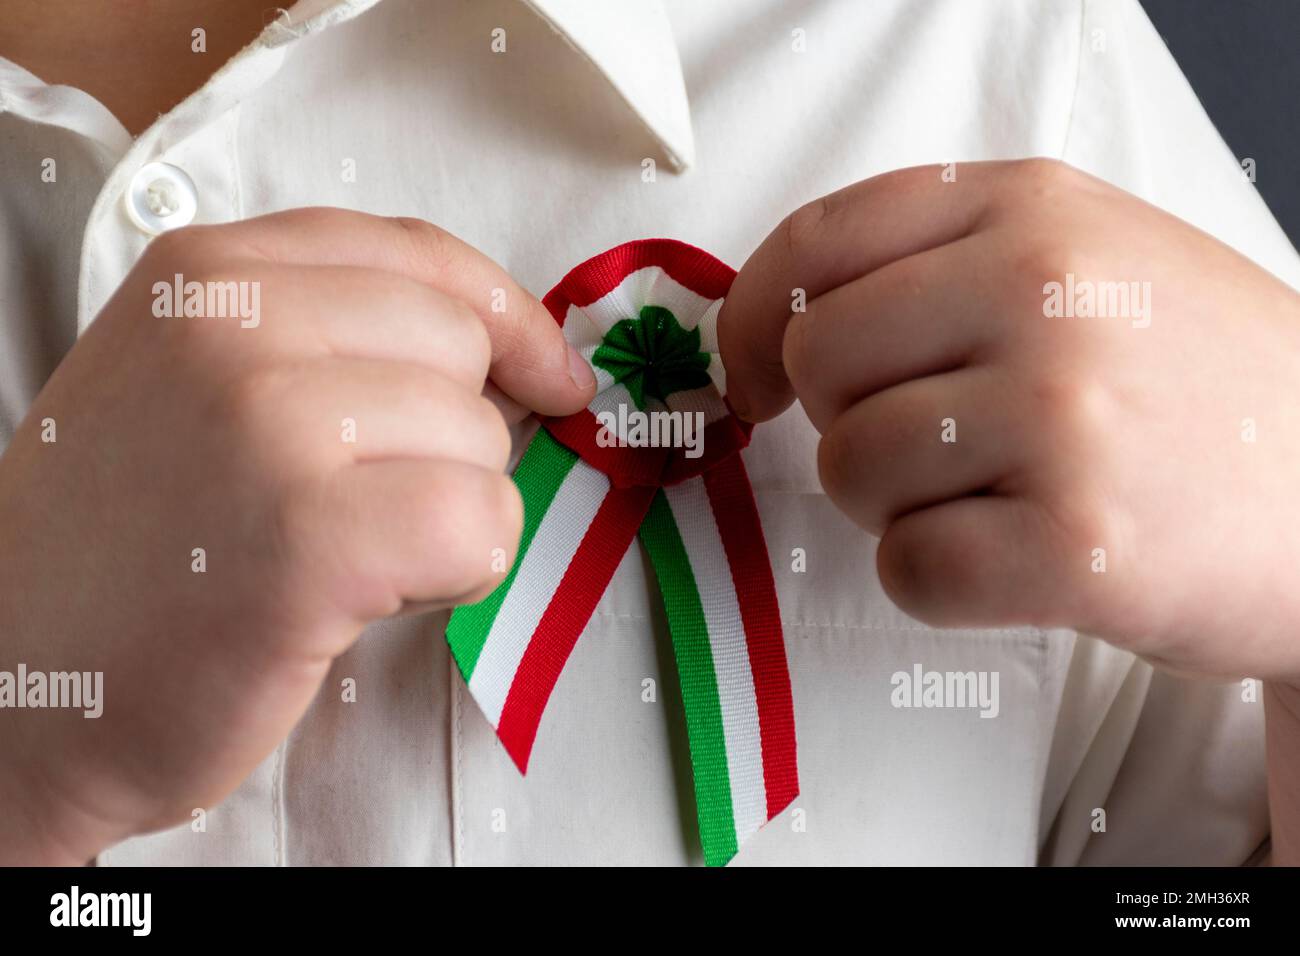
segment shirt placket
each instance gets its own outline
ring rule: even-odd
[[[94,202],[84,235],[79,270],[77,331],[82,334],[156,237],[193,223],[206,224],[234,221],[245,217],[239,172],[240,103],[271,79],[283,63],[289,42],[299,34],[271,30],[223,66],[206,84],[127,145]],[[241,786],[239,797],[227,801],[217,812],[239,816],[226,824],[247,835],[245,853],[262,848],[240,862],[283,866],[286,855],[282,743]],[[114,863],[114,851],[107,852],[101,862]],[[209,858],[201,851],[190,859]]]
[[[193,223],[229,222],[243,216],[238,169],[239,102],[270,79],[284,62],[285,46],[266,46],[259,41],[239,54],[214,75],[206,85],[136,138],[111,172],[92,209],[83,241],[78,288],[78,332],[84,331],[145,250],[154,237]]]

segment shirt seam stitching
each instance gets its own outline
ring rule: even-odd
[[[273,855],[273,865],[279,867],[285,866],[285,852],[283,809],[283,766],[286,741],[282,741],[276,748],[273,770],[271,794],[272,805]]]
[[[852,623],[781,618],[781,625],[786,628],[810,628],[850,631],[898,631],[910,633],[942,633],[946,630],[920,624],[868,623]],[[1041,628],[1009,627],[997,628],[979,627],[960,629],[964,638],[981,635],[1014,635],[1046,642],[1046,635]],[[647,614],[631,614],[597,610],[591,618],[617,623],[638,624],[653,622],[654,616]]]
[[[1065,129],[1059,157],[1063,161],[1068,154],[1080,93],[1086,31],[1087,15],[1089,0],[1079,0],[1079,23],[1074,82],[1066,117]]]
[[[451,813],[451,862],[453,867],[461,866],[463,842],[463,779],[461,757],[463,749],[461,737],[462,729],[462,708],[461,704],[458,667],[454,659],[449,656],[448,663],[452,731],[450,735],[452,746],[451,770],[452,774]]]
[[[228,137],[231,172],[231,203],[234,210],[236,220],[242,220],[245,216],[243,197],[243,191],[240,166],[238,159],[239,149],[239,129],[242,110],[242,103],[236,103],[232,109]]]

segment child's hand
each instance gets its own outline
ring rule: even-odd
[[[944,181],[939,166],[904,170],[862,182],[799,210],[774,231],[741,270],[720,317],[721,345],[732,403],[754,421],[772,418],[797,397],[822,436],[818,456],[824,490],[857,524],[883,537],[877,557],[882,584],[901,608],[935,625],[1061,625],[1090,632],[1178,670],[1300,679],[1300,297],[1283,283],[1196,229],[1110,186],[1056,162],[959,164],[955,183]],[[791,312],[796,289],[806,290],[806,312]]]
[[[103,671],[103,716],[86,720],[80,710],[6,710],[0,742],[0,856],[7,861],[82,862],[106,845],[131,834],[185,820],[230,792],[285,735],[308,706],[329,666],[368,622],[417,603],[445,605],[484,597],[513,558],[521,527],[521,500],[504,471],[511,442],[501,414],[482,394],[488,370],[501,390],[527,407],[560,415],[586,404],[595,382],[584,363],[571,379],[569,350],[546,310],[483,255],[425,223],[315,208],[230,225],[188,229],[157,239],[47,384],[0,462],[0,659],[11,672],[19,661],[34,671]],[[261,313],[253,318],[155,317],[155,305],[180,275],[185,282],[257,282]]]

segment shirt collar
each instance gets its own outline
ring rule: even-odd
[[[662,0],[621,0],[617,4],[592,0],[522,0],[581,56],[609,83],[662,149],[674,170],[683,171],[694,162],[694,145],[688,100],[678,50]],[[380,0],[301,0],[269,26],[262,39],[267,46],[277,46],[353,17],[375,5]]]
[[[594,67],[598,75],[608,82],[661,148],[674,171],[683,171],[694,162],[694,145],[688,100],[679,55],[662,0],[621,0],[616,4],[591,0],[521,0]],[[195,105],[193,96],[174,111],[170,129],[185,129],[178,115],[197,111],[200,105],[208,115],[219,87],[224,100],[236,101],[243,91],[277,68],[285,47],[300,38],[352,18],[376,5],[381,0],[300,0],[287,11],[283,10],[244,53],[260,62],[260,69],[240,73],[245,78],[228,90],[218,80],[235,76],[229,63],[209,81],[204,103]],[[36,121],[70,126],[105,143],[114,153],[123,153],[130,145],[130,138],[104,109],[86,110],[87,95],[64,87],[49,87],[26,71],[0,57],[0,112],[11,111]],[[77,115],[95,113],[91,125]],[[160,135],[154,127],[145,136]]]
[[[618,4],[580,0],[523,0],[602,74],[663,149],[672,167],[681,172],[694,162],[694,143],[687,95],[678,51],[662,0],[623,0]]]

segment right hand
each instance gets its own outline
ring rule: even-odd
[[[523,515],[519,495],[504,471],[511,447],[500,405],[483,396],[486,376],[521,409],[568,414],[589,402],[596,382],[540,304],[483,255],[427,223],[330,209],[301,209],[227,225],[188,228],[157,238],[45,386],[0,461],[0,670],[103,672],[103,716],[85,720],[81,710],[0,710],[0,861],[78,864],[126,836],[179,823],[224,798],[286,736],[314,697],[333,659],[348,648],[368,622],[413,607],[447,606],[481,599],[492,589],[517,548]],[[261,322],[245,329],[238,318],[155,318],[153,286],[183,280],[260,282]],[[46,419],[55,421],[56,442],[41,441]],[[355,444],[344,440],[344,419],[355,420]],[[191,569],[201,547],[207,570]]]

